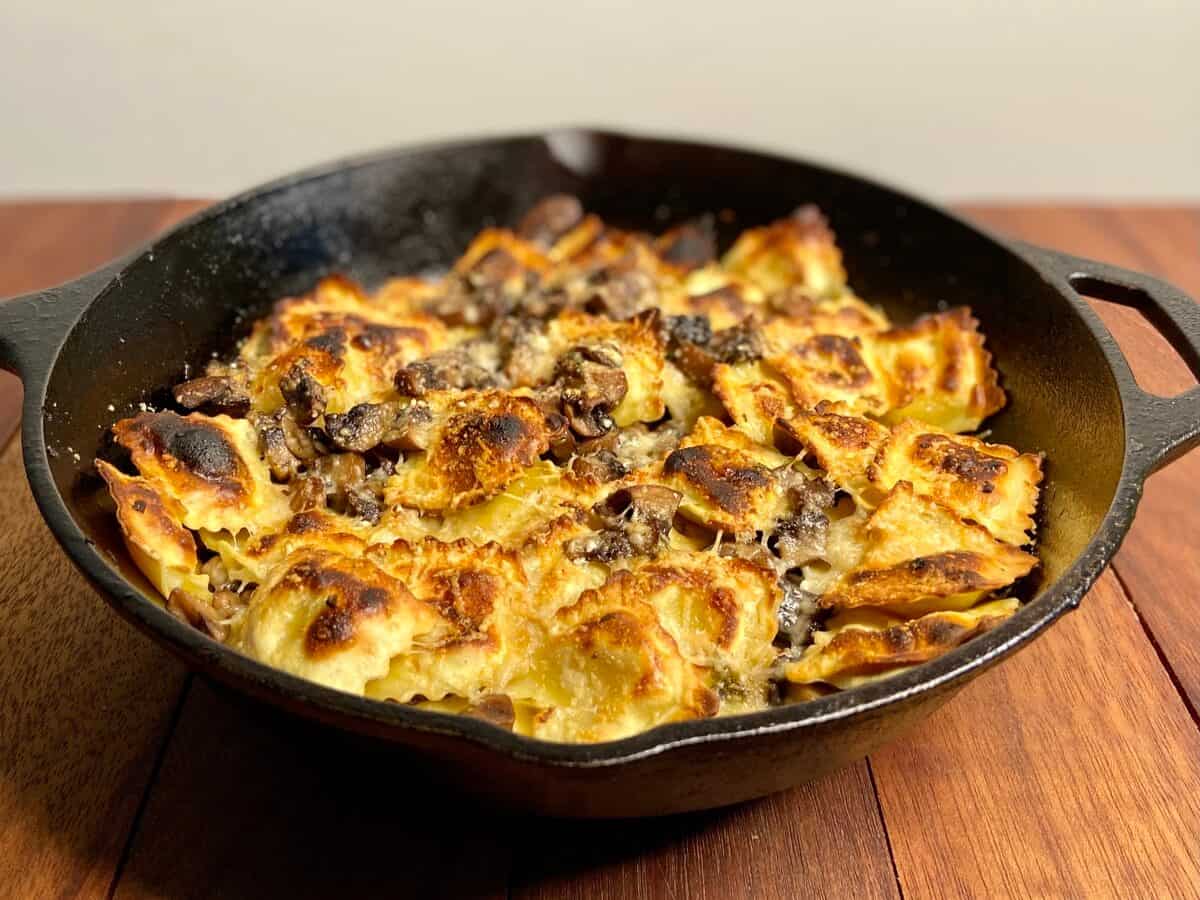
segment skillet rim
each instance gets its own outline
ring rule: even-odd
[[[191,215],[138,250],[76,282],[90,288],[75,304],[48,354],[26,373],[22,429],[24,465],[34,496],[45,521],[70,558],[116,611],[194,668],[257,699],[341,729],[401,743],[405,731],[466,740],[483,749],[521,761],[561,768],[605,768],[627,764],[692,745],[718,743],[815,728],[886,709],[968,680],[1032,640],[1067,611],[1074,609],[1111,560],[1133,521],[1145,474],[1132,451],[1129,398],[1138,390],[1129,366],[1110,333],[1063,276],[1038,259],[1033,249],[1001,238],[944,208],[886,184],[822,163],[751,146],[593,127],[570,127],[425,142],[360,154],[306,168],[239,193]],[[582,140],[669,143],[737,153],[785,164],[798,164],[863,184],[914,205],[930,209],[1021,261],[1064,298],[1085,324],[1106,360],[1121,402],[1124,456],[1114,496],[1096,531],[1072,565],[1036,598],[999,626],[936,659],[886,680],[817,699],[744,714],[667,724],[619,740],[588,744],[556,743],[514,734],[481,720],[373,700],[325,687],[260,663],[182,623],[126,580],[80,529],[52,477],[45,440],[44,399],[63,346],[90,308],[165,242],[241,206],[318,179],[404,157],[507,142],[542,141],[565,133]]]

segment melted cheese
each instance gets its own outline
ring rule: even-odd
[[[304,549],[289,556],[254,594],[249,606],[234,627],[231,642],[242,652],[279,669],[340,690],[362,695],[368,683],[388,674],[392,659],[419,644],[433,645],[444,639],[445,620],[430,606],[416,599],[406,586],[367,560],[348,558],[326,550]]]
[[[813,643],[797,661],[785,666],[786,677],[793,682],[804,684],[820,682],[847,689],[895,675],[917,664],[938,657],[972,637],[1001,623],[1015,612],[1018,604],[1015,599],[989,601],[967,610],[934,612],[909,620],[875,611],[855,611],[837,616],[828,622],[825,629],[815,634]]]
[[[257,660],[343,691],[446,713],[477,716],[521,734],[562,741],[615,740],[667,722],[760,710],[781,696],[800,700],[884,678],[935,657],[1012,614],[1017,601],[989,598],[1029,571],[1037,559],[1017,547],[1030,540],[1041,475],[1040,457],[961,435],[1005,402],[975,321],[962,309],[899,326],[849,289],[833,234],[813,210],[743,233],[720,262],[707,261],[708,238],[692,224],[657,239],[617,229],[587,215],[545,249],[503,228],[484,229],[443,279],[393,278],[371,296],[345,277],[324,278],[310,293],[277,302],[230,359],[209,368],[238,409],[249,394],[250,418],[149,412],[117,423],[113,430],[138,474],[98,461],[132,558],[165,598],[180,589],[173,610]],[[387,427],[374,448],[332,460],[313,459],[328,447],[326,415],[386,402]],[[617,363],[627,390],[594,428],[568,416],[598,370]],[[747,361],[710,365],[701,348],[679,348],[673,315],[705,316],[715,332],[741,325],[736,348],[719,339],[710,352]],[[606,371],[593,390],[613,394],[621,380]],[[428,389],[435,384],[492,384],[488,389]],[[364,419],[361,441],[375,440],[378,422]],[[394,386],[398,368],[430,358]],[[438,354],[470,339],[469,354]]]
[[[894,428],[869,470],[869,478],[881,490],[888,491],[900,480],[908,481],[917,492],[931,497],[953,510],[961,517],[982,524],[996,537],[1011,544],[1027,544],[1034,525],[1032,514],[1037,507],[1038,485],[1042,479],[1040,455],[1022,454],[1005,445],[986,443],[974,437],[955,435],[912,420],[907,420]]]
[[[129,450],[134,466],[154,489],[177,504],[184,527],[212,531],[245,529],[252,532],[269,530],[287,517],[290,512],[284,490],[271,482],[269,472],[257,453],[257,436],[249,421],[221,416],[208,417],[196,413],[184,417],[170,412],[146,413],[118,422],[112,430],[118,443]]]
[[[973,605],[982,593],[1005,587],[1030,572],[1038,558],[994,538],[981,526],[962,521],[949,509],[928,498],[915,494],[909,482],[899,482],[867,522],[865,551],[860,564],[841,578],[820,598],[823,606],[838,608],[868,606],[896,609],[910,613],[935,608],[961,609]]]
[[[900,422],[907,418],[914,418],[951,432],[974,431],[989,416],[1003,407],[1006,398],[998,385],[998,375],[991,365],[991,356],[984,348],[984,339],[977,329],[978,324],[965,307],[923,317],[910,326],[890,330],[871,338],[872,351],[887,374],[897,398],[885,421]]]

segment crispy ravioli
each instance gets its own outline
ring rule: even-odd
[[[680,448],[667,457],[662,466],[662,482],[682,493],[680,512],[694,521],[715,530],[737,533],[754,532],[769,524],[781,514],[785,505],[784,486],[778,470],[789,463],[789,459],[773,449],[757,443],[735,428],[722,425],[719,421],[706,417],[700,419]]]
[[[813,206],[751,229],[723,248],[713,216],[681,221],[656,236],[614,228],[565,194],[546,198],[510,227],[485,227],[442,278],[402,274],[369,291],[342,275],[323,278],[307,293],[277,301],[229,355],[173,389],[175,406],[115,422],[111,455],[97,463],[131,556],[171,614],[258,661],[337,690],[447,714],[469,716],[535,739],[571,742],[616,740],[667,723],[749,712],[882,680],[945,654],[1017,612],[1011,588],[1031,571],[1043,457],[973,436],[1006,401],[977,321],[963,308],[900,324],[851,288],[832,229]]]
[[[231,643],[244,653],[283,670],[330,687],[361,694],[371,680],[385,676],[394,658],[420,643],[432,644],[444,640],[445,621],[431,604],[420,602],[405,585],[367,560],[350,558],[325,550],[304,549],[288,556],[255,592],[255,597],[234,629]]]
[[[1000,410],[1006,402],[976,321],[964,306],[946,312],[923,316],[910,326],[897,328],[872,337],[871,344],[874,357],[887,373],[895,393],[895,398],[885,420],[891,424],[912,417],[952,432],[976,430],[985,418]]]
[[[824,683],[846,689],[895,675],[915,664],[936,658],[966,640],[1002,622],[1016,610],[1017,600],[1008,599],[987,602],[965,611],[939,611],[908,619],[873,610],[841,613],[827,621],[826,628],[814,635],[814,640],[798,661],[786,665],[786,678],[798,684]]]
[[[1008,446],[988,443],[967,435],[955,435],[910,418],[894,427],[868,469],[868,479],[883,492],[889,490],[900,480],[908,481],[918,491],[950,507],[961,517],[981,524],[999,539],[1018,546],[1028,543],[1034,527],[1032,515],[1037,506],[1038,486],[1042,478],[1040,454],[1019,454]]]
[[[113,431],[117,443],[128,450],[133,463],[146,483],[173,501],[183,525],[190,529],[259,531],[271,527],[287,515],[288,506],[281,487],[272,483],[267,467],[257,452],[257,436],[248,421],[221,415],[210,417],[197,414],[182,416],[172,412],[143,413],[115,424]]]
[[[867,521],[865,549],[859,565],[845,575],[820,597],[822,606],[842,608],[873,606],[912,612],[939,605],[957,610],[972,605],[985,592],[1003,588],[1028,573],[1037,563],[1036,557],[992,537],[983,526],[961,520],[953,511],[930,498],[916,494],[909,482],[899,482]]]
[[[873,483],[869,473],[879,451],[889,439],[889,430],[874,420],[854,415],[836,404],[820,403],[815,409],[798,412],[790,418],[778,421],[779,428],[796,443],[802,453],[810,456],[815,465],[843,489],[853,495],[858,502],[868,507],[874,507]]]
[[[502,392],[480,392],[457,398],[442,398],[441,411],[443,418],[427,450],[400,464],[386,483],[385,498],[393,505],[410,506],[425,512],[438,512],[466,507],[495,495],[537,461],[549,447],[549,432],[544,414],[531,399]]]

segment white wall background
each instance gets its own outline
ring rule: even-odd
[[[155,192],[219,196],[310,163],[409,140],[568,123],[597,123],[729,139],[834,161],[938,197],[1200,198],[1200,0],[927,0],[917,3],[773,0],[630,0],[608,3],[518,0],[318,0],[80,0],[0,1],[0,194]]]

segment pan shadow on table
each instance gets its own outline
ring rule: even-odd
[[[495,811],[426,778],[418,762],[398,750],[367,750],[333,734],[231,698],[194,678],[180,719],[121,873],[116,896],[368,896],[471,897],[610,896],[622,885],[643,896],[753,896],[755,883],[778,884],[780,866],[791,866],[798,891],[826,861],[820,857],[804,865],[806,820],[817,818],[808,788],[726,809],[655,819],[592,822],[543,819]],[[826,780],[869,778],[861,765]],[[890,885],[864,886],[864,896],[890,896]]]
[[[505,896],[518,876],[535,892],[539,880],[663,849],[727,814],[720,812],[656,820],[593,823],[543,820],[491,809],[428,778],[419,760],[401,750],[363,748],[338,735],[226,695],[197,677],[193,679],[179,724],[135,836],[116,894],[188,896],[286,894],[290,896],[374,895],[383,888],[402,896]]]

